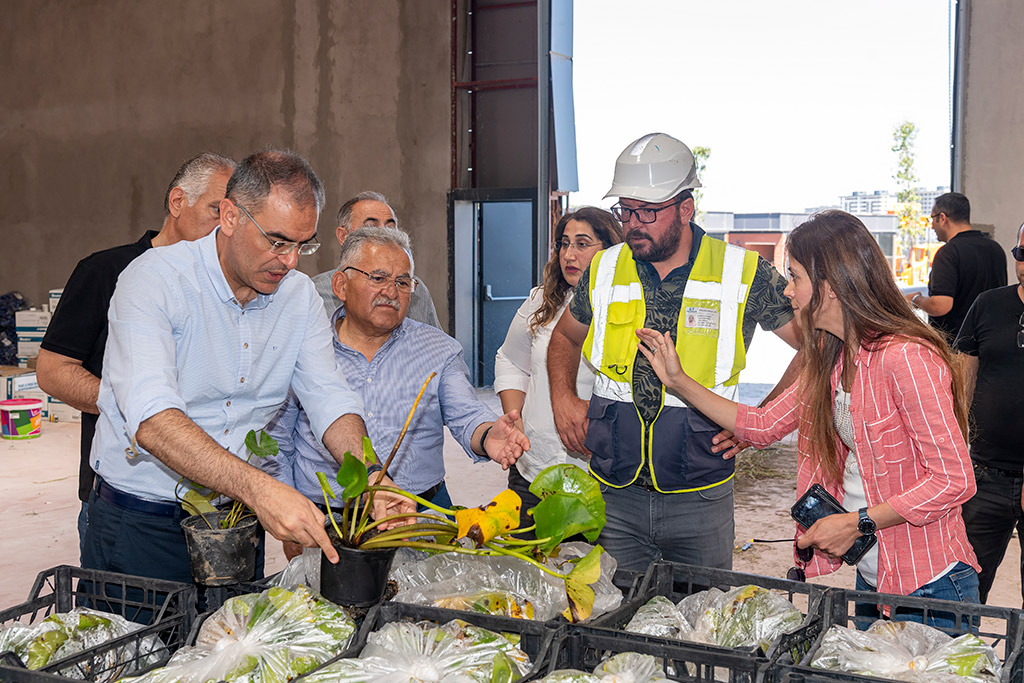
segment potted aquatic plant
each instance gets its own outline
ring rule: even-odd
[[[519,529],[521,498],[512,490],[504,490],[485,506],[443,508],[399,488],[380,484],[398,450],[431,374],[413,405],[397,441],[372,485],[366,467],[379,461],[368,438],[364,438],[362,460],[346,453],[336,476],[337,494],[325,473],[317,473],[329,514],[329,535],[341,558],[336,566],[323,557],[321,564],[321,592],[328,598],[350,606],[365,606],[379,601],[384,591],[388,571],[397,548],[406,547],[433,553],[453,552],[474,555],[515,557],[565,582],[569,606],[563,615],[573,623],[589,617],[595,596],[592,586],[600,577],[601,546],[573,562],[572,570],[564,574],[552,568],[544,561],[555,554],[564,539],[580,533],[593,544],[605,523],[604,502],[598,485],[586,472],[573,465],[554,465],[537,475],[529,490],[542,500],[531,512],[535,524]],[[417,513],[417,522],[380,531],[381,525],[404,518],[398,515],[372,520],[369,515],[375,494],[384,491],[406,497],[426,509]],[[333,512],[330,500],[339,500],[340,513]],[[528,540],[520,537],[531,530],[536,538]]]
[[[250,579],[255,572],[256,556],[258,541],[258,521],[254,512],[241,501],[234,501],[225,509],[219,509],[211,502],[221,495],[215,491],[208,491],[193,483],[178,499],[183,509],[192,515],[180,522],[185,535],[193,578],[197,583],[208,586],[226,585]],[[247,464],[254,457],[262,458],[276,456],[279,451],[277,442],[263,430],[250,430],[246,436]],[[184,485],[184,479],[178,485]]]

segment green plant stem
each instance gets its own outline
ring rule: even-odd
[[[550,538],[531,540],[507,539],[501,538],[503,539],[495,539],[491,542],[497,542],[504,546],[515,546],[519,547],[538,546],[548,542]]]
[[[437,534],[436,530],[425,529],[411,532],[404,532],[404,536],[395,536],[381,539],[380,535],[359,543],[358,547],[364,549],[372,549],[380,547],[388,548],[393,547],[395,543],[399,543],[411,538],[433,536]],[[430,542],[436,550],[447,550],[453,546],[438,544],[435,542]]]
[[[513,535],[518,534],[525,533],[536,529],[536,524],[526,527],[522,528],[518,528],[510,530],[507,534]]]
[[[444,515],[454,515],[456,511],[443,508],[436,505],[427,500],[396,487],[374,485],[368,488],[371,492],[376,491],[387,491],[404,496],[414,501],[423,506],[436,511]],[[408,515],[395,516],[398,517],[407,517]]]
[[[436,521],[442,524],[446,525],[446,530],[453,530],[457,531],[457,526],[450,520],[446,518],[424,513],[417,513],[417,518]],[[379,520],[375,520],[363,528],[361,533],[364,533],[384,523],[400,519],[406,519],[408,515],[390,515]],[[411,525],[402,525],[405,526],[417,526],[418,523]]]
[[[440,546],[435,543],[419,541],[398,541],[389,543],[388,547],[406,547],[430,551],[454,552],[464,554],[474,555],[493,556],[494,553],[484,550],[466,548],[457,545],[447,546]]]
[[[537,567],[546,573],[560,579],[564,580],[566,576],[549,568],[533,559],[497,545],[491,542],[486,542],[484,546],[498,554],[517,558],[522,560]]]
[[[327,508],[328,512],[328,517],[334,529],[338,535],[340,541],[345,539],[344,535],[342,534],[335,521],[334,516],[331,511],[331,510],[326,491],[321,491],[324,495],[325,504]]]
[[[442,532],[450,532],[452,528],[446,525],[432,524],[416,524],[412,525],[406,525],[386,530],[375,536],[366,540],[365,543],[374,542],[382,539],[387,540],[395,538],[401,539],[415,532],[419,532],[425,530],[431,533]]]

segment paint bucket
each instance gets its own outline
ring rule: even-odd
[[[42,399],[18,398],[0,401],[0,437],[7,439],[27,439],[39,437],[41,431],[41,425]]]

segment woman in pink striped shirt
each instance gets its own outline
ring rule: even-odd
[[[664,384],[723,427],[761,448],[798,429],[797,496],[818,482],[853,512],[824,517],[807,530],[797,529],[796,548],[814,548],[813,558],[805,564],[807,577],[833,572],[861,532],[876,527],[878,544],[858,564],[857,589],[977,603],[977,561],[967,538],[960,506],[976,492],[965,436],[967,412],[962,374],[942,336],[915,316],[897,287],[881,249],[861,221],[843,211],[825,211],[796,228],[787,240],[790,280],[786,292],[799,316],[808,358],[801,379],[763,409],[736,404],[709,391],[683,373],[671,337],[651,330],[639,330],[640,350],[650,360]],[[936,618],[935,625],[952,625]]]

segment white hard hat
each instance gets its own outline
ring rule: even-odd
[[[696,176],[696,167],[693,153],[684,143],[664,133],[653,133],[643,136],[626,147],[616,160],[613,183],[605,197],[620,197],[655,203],[669,200],[685,190],[703,187]]]

